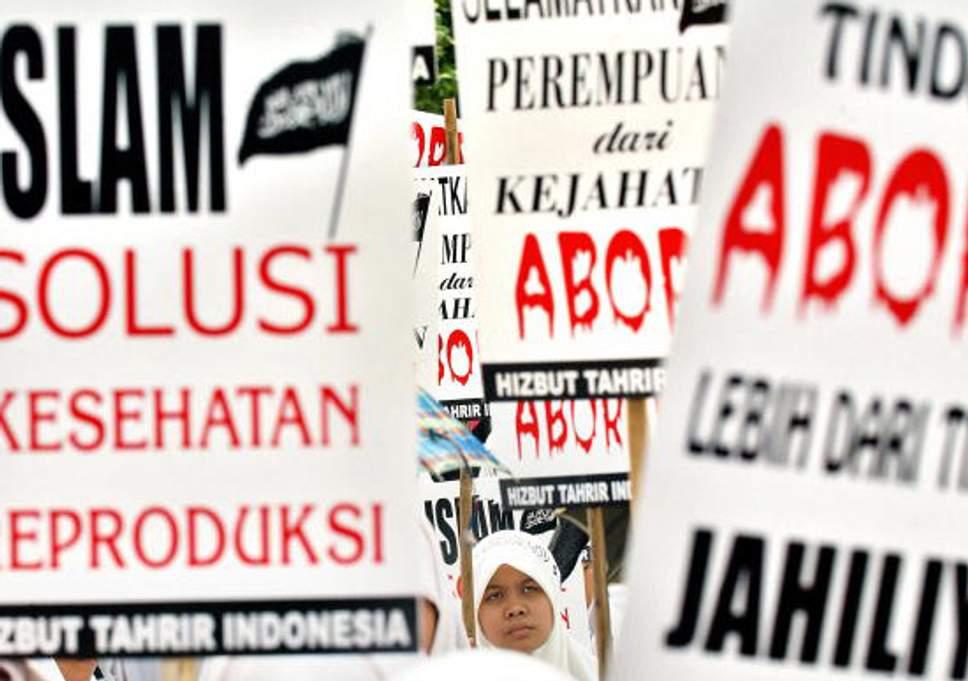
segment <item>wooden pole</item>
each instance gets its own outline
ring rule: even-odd
[[[161,664],[161,681],[196,681],[198,669],[198,662],[196,658],[190,657],[182,657],[163,660]]]
[[[457,117],[456,100],[453,98],[448,98],[443,100],[443,106],[445,122],[446,142],[446,159],[448,165],[455,165],[459,163],[459,138]]]
[[[610,612],[607,587],[607,563],[606,540],[604,521],[604,511],[602,507],[589,507],[587,511],[587,520],[590,532],[590,539],[592,547],[592,567],[594,587],[596,652],[598,657],[599,677],[601,681],[605,681],[608,662],[612,647],[610,621]]]
[[[472,642],[476,641],[476,615],[474,611],[473,559],[472,552],[471,524],[473,512],[473,478],[465,462],[460,471],[460,489],[459,506],[460,512],[459,543],[461,574],[461,588],[462,616],[468,639]],[[459,159],[458,125],[455,99],[447,98],[443,102],[446,136],[446,165],[456,165]]]
[[[474,610],[474,590],[472,545],[471,536],[471,523],[473,512],[473,480],[467,466],[463,465],[460,471],[460,529],[459,542],[461,573],[461,596],[463,621],[468,638],[471,642],[476,642],[476,616]]]
[[[633,502],[638,498],[641,487],[642,466],[648,445],[648,426],[647,403],[645,398],[630,398],[626,400],[629,441],[630,469],[630,482]]]

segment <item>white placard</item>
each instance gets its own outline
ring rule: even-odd
[[[467,179],[464,165],[445,165],[414,169],[416,194],[430,197],[427,221],[431,229],[425,229],[420,258],[430,260],[417,266],[431,270],[431,277],[422,276],[418,292],[418,307],[431,301],[434,309],[432,324],[422,323],[418,334],[426,339],[421,342],[421,355],[433,357],[432,375],[423,375],[430,382],[423,384],[454,418],[464,422],[477,421],[485,416],[477,326],[476,279],[472,254],[472,231],[467,209]]]
[[[3,378],[0,444],[0,628],[21,614],[56,633],[39,638],[33,623],[0,640],[0,655],[95,655],[414,650],[413,497],[414,393],[406,342],[411,313],[404,235],[397,227],[407,215],[407,47],[401,6],[397,2],[287,3],[283,7],[179,0],[137,11],[128,3],[8,3],[0,32],[4,112],[0,117],[0,148],[5,152],[0,230],[0,362]]]
[[[966,663],[966,540],[958,519],[965,509],[964,329],[968,138],[963,106],[966,95],[968,8],[954,2],[851,2],[745,0],[735,4],[729,82],[717,125],[700,221],[655,445],[646,460],[643,495],[636,512],[628,625],[618,646],[614,678],[771,679],[964,678]]]
[[[680,3],[491,3],[480,0],[452,0],[463,119],[468,137],[470,200],[481,286],[480,317],[485,394],[489,402],[552,399],[646,397],[661,391],[664,375],[661,363],[668,351],[688,236],[693,227],[712,115],[721,91],[725,59],[723,26],[681,27]]]

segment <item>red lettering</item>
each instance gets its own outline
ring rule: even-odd
[[[0,400],[0,431],[6,439],[8,448],[12,451],[20,451],[20,446],[11,429],[7,420],[6,412],[15,395],[15,391],[4,391],[2,400]]]
[[[673,271],[673,263],[680,263],[685,257],[688,244],[688,237],[682,229],[675,227],[661,229],[658,235],[660,250],[660,257],[664,280],[664,289],[669,319],[671,328],[674,328],[680,295],[679,287],[682,282],[676,280]]]
[[[333,324],[326,327],[328,333],[359,333],[359,326],[348,321],[348,302],[347,277],[348,256],[357,252],[356,246],[346,245],[330,245],[325,247],[326,252],[334,256],[336,271],[335,275],[336,279],[336,319]]]
[[[311,439],[308,429],[296,391],[291,387],[285,387],[276,417],[275,424],[271,440],[271,446],[276,447],[280,446],[283,428],[289,426],[296,426],[303,446],[311,446]]]
[[[107,319],[111,297],[111,287],[107,270],[95,253],[82,249],[65,249],[57,252],[45,263],[39,275],[38,292],[39,312],[45,323],[56,335],[71,339],[82,338],[96,333]],[[92,321],[86,326],[74,329],[69,328],[61,324],[55,319],[51,309],[49,288],[52,275],[57,265],[68,258],[75,258],[89,263],[92,267],[99,285],[99,300],[98,309]]]
[[[233,307],[232,315],[227,322],[220,326],[205,326],[198,318],[196,310],[194,252],[189,248],[183,249],[183,302],[188,323],[191,329],[202,336],[219,336],[226,335],[236,330],[240,324],[244,308],[244,255],[241,248],[235,247],[233,251],[233,273],[232,277]]]
[[[118,450],[142,450],[147,448],[147,441],[143,439],[132,441],[127,439],[125,435],[125,424],[130,421],[139,422],[143,414],[140,405],[136,407],[129,407],[124,403],[131,398],[144,399],[145,394],[143,389],[119,389],[114,391],[114,421],[115,445]]]
[[[125,320],[127,333],[132,336],[170,336],[174,334],[174,328],[168,325],[160,326],[142,326],[137,319],[138,304],[136,259],[134,251],[126,248],[124,252],[125,276]]]
[[[304,504],[295,523],[291,523],[289,515],[289,506],[282,506],[281,526],[282,556],[283,564],[289,565],[291,561],[290,552],[290,544],[294,539],[298,541],[307,557],[310,564],[314,565],[318,564],[318,559],[308,539],[304,533],[303,525],[315,509],[311,504]]]
[[[431,131],[430,146],[427,159],[428,166],[435,166],[442,165],[446,159],[446,132],[445,128],[438,126],[432,126]],[[433,153],[439,150],[438,154]]]
[[[163,392],[160,388],[153,391],[154,436],[156,449],[163,449],[165,445],[165,422],[172,421],[179,425],[181,430],[181,446],[186,449],[190,447],[190,404],[188,388],[182,388],[178,390],[179,400],[179,408],[172,410],[166,409],[164,405]]]
[[[231,447],[236,449],[241,445],[237,429],[230,409],[226,400],[225,391],[221,388],[216,388],[213,393],[202,432],[201,441],[201,447],[206,449],[209,445],[209,437],[213,428],[218,427],[224,429]]]
[[[363,557],[365,546],[364,537],[357,529],[341,521],[340,517],[348,514],[358,521],[362,515],[360,508],[354,504],[342,503],[331,508],[329,515],[329,525],[335,534],[347,539],[354,547],[349,554],[341,554],[335,545],[328,548],[328,555],[336,564],[345,565],[355,563]]]
[[[373,562],[378,565],[383,563],[383,545],[384,541],[383,534],[383,504],[376,503],[371,506],[373,517],[373,531],[374,541]]]
[[[875,299],[886,304],[890,312],[902,327],[907,325],[913,318],[920,306],[933,292],[947,238],[950,203],[947,175],[941,162],[932,152],[918,149],[906,156],[900,163],[890,179],[879,209],[874,231],[874,259]],[[887,221],[891,208],[902,195],[909,195],[916,204],[922,204],[924,208],[933,208],[934,220],[933,228],[934,251],[930,268],[923,286],[909,298],[902,298],[892,293],[886,285],[887,274],[883,267],[882,253]]]
[[[818,143],[816,174],[807,248],[807,256],[800,310],[804,310],[810,298],[818,298],[831,306],[847,287],[853,275],[856,259],[856,249],[851,233],[854,220],[868,190],[871,170],[870,154],[866,146],[860,141],[828,133],[821,136]],[[831,190],[849,172],[860,177],[860,186],[846,217],[828,225],[824,222]],[[839,242],[845,255],[840,269],[825,282],[818,281],[816,270],[819,252],[833,242]]]
[[[524,242],[515,291],[516,303],[519,326],[519,335],[520,339],[525,339],[525,312],[527,308],[537,307],[543,309],[548,317],[549,335],[553,335],[554,315],[554,302],[550,281],[537,238],[532,234],[528,234]]]
[[[10,530],[9,549],[10,557],[10,569],[15,570],[38,570],[42,568],[41,560],[26,561],[21,558],[21,544],[26,541],[36,542],[38,537],[36,530],[32,529],[21,529],[19,522],[23,519],[38,521],[40,517],[40,512],[32,510],[10,510],[9,514]]]
[[[551,454],[562,451],[568,439],[568,428],[564,416],[564,407],[562,401],[545,401],[544,405],[549,444],[549,449]]]
[[[516,413],[516,430],[519,460],[523,458],[523,449],[522,438],[529,437],[533,438],[534,445],[536,452],[539,451],[540,439],[536,409],[533,402],[527,402],[522,401],[517,402]],[[528,411],[529,421],[524,420],[525,410]]]
[[[250,398],[251,441],[253,447],[258,447],[262,445],[261,434],[261,398],[271,394],[273,388],[266,386],[245,386],[237,388],[237,393],[241,396],[245,396]]]
[[[614,235],[609,244],[606,255],[606,280],[608,284],[609,297],[616,320],[628,326],[633,332],[637,332],[641,327],[645,317],[650,308],[650,302],[652,286],[651,277],[651,269],[647,252],[641,240],[632,232],[628,230],[621,230]],[[626,269],[632,266],[634,261],[638,260],[638,270],[637,274],[641,274],[644,286],[644,299],[641,308],[633,314],[620,309],[614,293],[616,288],[627,288],[626,284],[618,286],[613,285],[613,270],[619,259],[624,260]]]
[[[437,338],[438,342],[438,373],[437,382],[438,386],[442,384],[445,374],[445,367],[441,359],[444,345],[442,336],[438,334]]]
[[[781,129],[773,124],[766,129],[737,195],[730,208],[723,231],[713,297],[713,304],[720,305],[724,295],[730,257],[734,251],[760,253],[767,268],[767,283],[762,304],[764,311],[770,308],[779,272],[784,236],[784,221],[785,209],[783,167],[783,138]],[[768,199],[772,228],[769,232],[764,232],[761,225],[752,226],[745,223],[747,210]]]
[[[89,564],[93,569],[101,566],[99,547],[105,546],[117,567],[124,568],[124,563],[117,546],[117,542],[123,531],[123,522],[120,513],[116,510],[104,508],[97,508],[89,510],[89,522],[91,529],[91,535]],[[102,529],[101,524],[102,519],[110,521],[110,527],[106,530]]]
[[[419,123],[415,122],[411,126],[411,138],[416,141],[418,154],[413,167],[416,168],[420,167],[426,145],[426,135],[422,127]]]
[[[470,340],[466,333],[462,330],[456,329],[449,334],[447,345],[447,354],[446,354],[448,365],[452,378],[461,385],[466,385],[473,371],[473,351]],[[467,369],[465,373],[459,374],[454,371],[454,367],[452,355],[454,351],[462,349],[467,353]]]
[[[79,514],[71,510],[63,509],[51,509],[49,516],[49,529],[51,568],[56,569],[60,567],[61,554],[76,544],[81,536],[81,519]],[[68,527],[66,534],[62,531],[62,520],[66,520]]]
[[[187,514],[188,566],[193,567],[206,567],[214,564],[223,556],[226,540],[226,534],[224,526],[218,514],[209,508],[201,506],[188,506]],[[215,544],[208,556],[202,556],[199,546],[199,521],[204,518],[214,532]]]
[[[252,532],[245,533],[246,518],[249,512],[249,506],[243,506],[239,511],[234,534],[234,545],[235,551],[242,563],[252,566],[266,566],[270,565],[269,546],[269,520],[270,508],[266,506],[259,506],[259,518],[260,522],[256,529],[256,533],[259,540],[260,554],[254,555],[247,553],[244,538],[252,535]]]
[[[322,387],[321,418],[322,444],[327,447],[331,442],[329,413],[331,405],[337,409],[350,428],[350,438],[349,443],[353,446],[358,446],[360,442],[360,435],[358,422],[359,406],[358,385],[350,385],[349,390],[349,402],[344,401],[334,390],[328,387]]]
[[[70,445],[80,451],[88,452],[93,451],[103,446],[105,435],[105,425],[93,408],[101,406],[101,398],[98,392],[92,389],[81,389],[72,394],[69,401],[69,410],[73,419],[79,423],[88,425],[93,432],[90,440],[82,441],[77,432],[73,430],[69,436]],[[93,406],[90,411],[83,408],[81,400],[93,402]]]
[[[144,565],[155,569],[162,568],[170,564],[176,555],[179,543],[179,532],[174,518],[168,510],[161,507],[155,506],[144,510],[137,516],[133,528],[133,539],[135,554]],[[168,545],[167,550],[159,559],[152,559],[145,550],[144,545],[145,526],[151,516],[159,516],[168,530]],[[159,546],[161,532],[150,532],[152,546]]]
[[[614,401],[617,406],[615,413],[613,415],[609,406],[613,403],[612,400],[603,399],[603,408],[606,444],[607,449],[612,447],[613,437],[615,443],[620,446],[622,443],[622,434],[618,424],[622,414],[622,410],[624,401],[620,399]]]
[[[56,402],[59,396],[58,392],[53,390],[28,391],[28,405],[30,429],[30,449],[39,452],[48,452],[61,450],[63,444],[59,441],[42,441],[40,432],[42,424],[56,422]],[[40,401],[53,400],[55,404],[48,410],[42,410]]]
[[[273,277],[271,273],[271,264],[276,257],[285,255],[298,256],[307,261],[311,259],[311,253],[308,249],[301,247],[288,245],[275,247],[267,252],[260,261],[259,270],[259,276],[260,280],[268,290],[299,301],[303,310],[303,314],[298,323],[287,326],[274,323],[260,319],[258,323],[260,328],[269,333],[278,334],[296,334],[306,329],[312,322],[315,312],[315,304],[313,299],[306,290],[298,288],[291,284],[284,283]]]
[[[596,249],[593,241],[588,234],[581,232],[563,232],[558,235],[558,240],[562,263],[570,326],[573,334],[575,330],[583,326],[590,329],[598,314],[599,306],[598,295],[590,281],[596,258]],[[583,277],[576,280],[575,271],[582,257],[587,257],[587,270]],[[578,297],[584,293],[582,311],[578,312]],[[585,263],[580,263],[585,270]]]
[[[576,441],[586,454],[590,452],[595,438],[597,427],[596,401],[592,400],[571,400],[571,414],[572,426]],[[576,417],[576,404],[577,402],[587,405],[590,411],[591,417],[591,431],[586,438],[579,433],[578,424]]]
[[[0,289],[0,301],[8,303],[13,309],[13,321],[9,327],[0,329],[0,339],[4,339],[16,336],[24,329],[27,323],[28,315],[27,307],[25,301],[15,293]],[[18,252],[5,250],[0,250],[0,260],[10,260],[18,264],[22,265],[26,262],[23,254]]]

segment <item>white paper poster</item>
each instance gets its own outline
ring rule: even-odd
[[[731,9],[730,78],[718,119],[699,224],[655,446],[646,461],[642,499],[636,509],[628,625],[618,646],[612,679],[797,679],[964,678],[968,664],[968,543],[959,519],[965,508],[965,349],[968,134],[963,107],[968,86],[968,8],[956,2],[854,2],[744,0]]]
[[[418,249],[421,262],[417,267],[430,273],[421,275],[418,292],[418,307],[433,305],[432,320],[423,319],[417,332],[421,347],[421,355],[433,357],[429,373],[422,372],[423,385],[450,413],[452,417],[466,423],[480,420],[486,413],[483,397],[477,325],[476,277],[472,255],[472,231],[467,208],[467,179],[464,165],[445,165],[413,170],[418,203],[427,197],[427,217],[424,223],[431,227],[424,230]]]
[[[0,149],[3,155],[0,227],[0,632],[0,656],[67,654],[88,656],[290,652],[406,651],[415,649],[412,547],[414,391],[406,343],[411,305],[397,294],[409,284],[405,235],[395,227],[407,216],[407,46],[398,2],[286,3],[284,7],[177,0],[140,12],[128,3],[6,3],[0,34]]]
[[[521,6],[452,0],[463,120],[468,134],[470,201],[479,284],[479,321],[484,393],[493,414],[494,433],[488,443],[518,478],[506,483],[507,500],[517,507],[620,504],[628,501],[628,446],[622,398],[655,396],[664,389],[666,360],[702,183],[711,119],[722,92],[726,55],[721,2],[701,7],[679,3],[525,3]]]

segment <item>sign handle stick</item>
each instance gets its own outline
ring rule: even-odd
[[[465,461],[460,470],[460,490],[459,497],[460,519],[460,539],[459,543],[461,575],[461,593],[462,613],[465,629],[469,640],[476,643],[476,618],[474,610],[473,559],[472,553],[471,524],[473,512],[473,480],[469,469]]]
[[[604,509],[599,506],[587,508],[587,520],[590,531],[590,538],[592,546],[592,566],[596,617],[595,621],[596,633],[596,650],[598,659],[599,679],[604,681],[611,648],[610,614],[607,587],[607,564],[606,537],[604,523]]]
[[[455,165],[459,163],[459,139],[456,102],[455,98],[447,98],[443,100],[443,107],[445,123],[446,141],[446,160],[448,165]]]
[[[646,398],[629,398],[626,402],[627,406],[630,465],[630,481],[633,504],[638,497],[641,486],[642,465],[648,445],[649,429]]]
[[[196,659],[191,657],[180,657],[164,660],[161,662],[161,681],[196,681],[198,663]]]
[[[471,523],[473,512],[473,480],[468,466],[465,461],[460,470],[460,494],[459,498],[460,518],[460,535],[459,546],[460,550],[462,615],[465,628],[469,640],[476,641],[476,619],[474,607],[473,560],[472,552]],[[446,165],[454,165],[458,163],[458,129],[455,98],[447,98],[443,102],[446,136]]]

